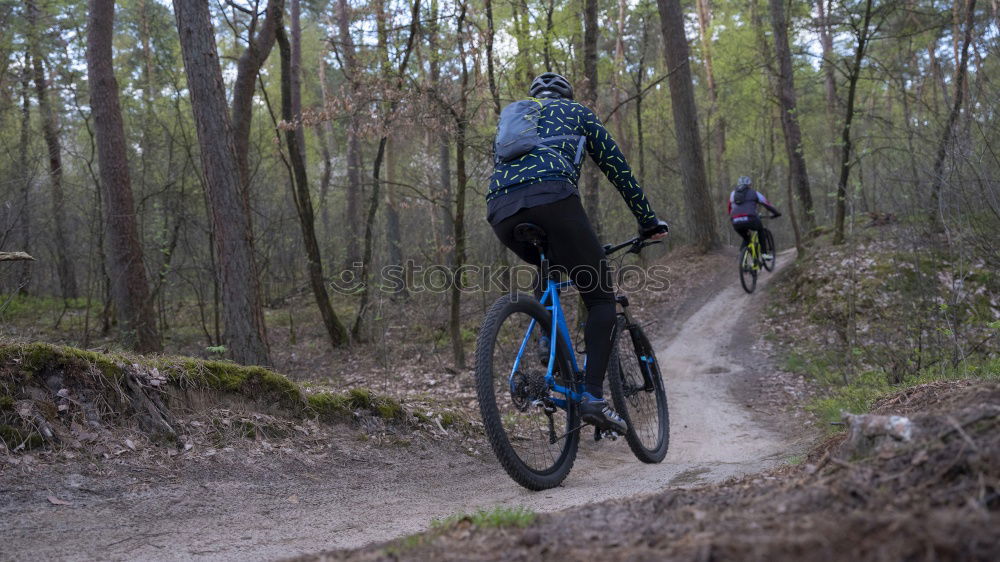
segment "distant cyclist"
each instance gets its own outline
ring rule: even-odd
[[[757,211],[757,206],[762,204],[771,214],[772,218],[780,217],[781,213],[769,202],[763,194],[752,189],[752,179],[748,176],[741,176],[738,180],[736,189],[731,192],[727,208],[735,231],[741,236],[743,241],[741,249],[749,244],[752,231],[757,231],[761,241],[767,237],[761,236],[765,230]],[[765,254],[772,252],[773,248],[762,248]]]
[[[657,218],[620,149],[593,111],[573,99],[573,88],[562,75],[546,72],[533,79],[529,91],[529,99],[511,103],[502,113],[497,129],[494,165],[487,196],[487,219],[500,241],[526,262],[538,265],[540,258],[535,248],[527,243],[516,241],[513,234],[516,225],[528,222],[541,227],[547,234],[548,260],[555,266],[568,273],[580,292],[588,311],[584,337],[587,351],[585,391],[580,407],[581,419],[598,427],[625,433],[627,425],[602,396],[603,383],[611,349],[611,335],[615,319],[615,305],[610,272],[602,246],[581,204],[577,187],[584,149],[618,190],[638,222],[640,235],[658,240],[667,234],[667,223]]]

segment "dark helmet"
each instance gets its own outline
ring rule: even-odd
[[[529,95],[532,97],[559,97],[569,99],[574,99],[573,88],[566,78],[558,74],[550,72],[546,72],[538,76],[533,80],[529,89]]]
[[[738,189],[752,186],[752,179],[748,176],[739,176],[737,183],[737,187]]]

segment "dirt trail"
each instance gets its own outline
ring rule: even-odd
[[[563,487],[539,493],[528,492],[510,480],[491,457],[479,459],[456,452],[449,454],[415,444],[381,453],[376,459],[346,456],[330,466],[286,471],[257,470],[241,474],[180,474],[171,480],[113,492],[85,493],[99,486],[85,477],[72,473],[27,504],[0,499],[0,515],[5,543],[0,559],[189,559],[193,558],[263,560],[337,548],[355,547],[426,529],[433,518],[495,505],[526,506],[541,513],[597,501],[653,492],[668,486],[691,486],[766,469],[792,456],[798,448],[790,435],[779,433],[769,421],[746,408],[737,383],[765,373],[746,373],[739,364],[755,364],[752,338],[732,336],[756,324],[755,307],[746,304],[766,298],[762,291],[771,276],[764,273],[757,295],[748,296],[740,289],[735,274],[689,317],[671,341],[654,341],[667,381],[672,430],[670,451],[662,465],[645,465],[635,460],[624,441],[595,443],[584,438],[576,464]],[[72,506],[53,506],[43,500],[48,492],[76,498]],[[792,258],[787,253],[779,258],[779,267]]]

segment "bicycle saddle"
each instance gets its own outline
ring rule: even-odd
[[[526,242],[540,247],[545,244],[547,237],[546,232],[540,227],[531,223],[521,223],[514,226],[513,235],[515,240],[521,242]]]

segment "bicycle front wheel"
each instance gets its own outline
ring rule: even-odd
[[[757,279],[757,272],[754,268],[754,260],[749,247],[745,247],[741,250],[739,265],[739,272],[741,284],[744,290],[749,294],[755,290]]]
[[[535,298],[524,294],[504,295],[496,300],[486,315],[478,335],[475,373],[478,399],[487,437],[495,454],[508,475],[519,484],[531,490],[542,490],[557,486],[564,480],[573,465],[579,443],[579,421],[576,403],[561,395],[553,395],[545,379],[547,367],[539,357],[540,339],[550,334],[551,316]],[[556,384],[572,388],[574,377],[565,345],[559,341],[556,356]],[[520,352],[521,358],[515,370],[514,365]]]
[[[647,337],[638,325],[628,325],[625,317],[619,316],[613,338],[613,346],[608,369],[608,382],[615,408],[629,426],[625,436],[630,448],[638,459],[647,463],[660,463],[665,457],[669,444],[669,421],[666,392],[654,351]]]
[[[770,272],[773,271],[776,261],[776,251],[772,232],[769,230],[765,230],[762,239],[762,246],[764,254],[771,257],[762,259],[762,264],[765,269]]]

